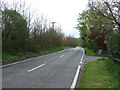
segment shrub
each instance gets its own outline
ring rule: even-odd
[[[120,62],[120,34],[118,33],[112,32],[109,36],[108,50],[109,55],[114,59]]]

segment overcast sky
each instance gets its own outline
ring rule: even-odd
[[[79,33],[78,30],[77,30],[74,28],[77,23],[77,18],[79,13],[80,13],[84,10],[85,10],[87,6],[88,0],[25,0],[28,5],[31,4],[31,8],[34,8],[40,16],[42,13],[45,16],[51,21],[52,21],[56,22],[60,24],[62,28],[62,30],[65,34],[66,35],[71,35],[75,37],[79,37]],[[16,1],[18,0],[14,0],[12,1]],[[12,0],[7,0],[10,1]],[[20,0],[22,1],[24,0]]]

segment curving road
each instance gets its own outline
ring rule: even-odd
[[[12,65],[7,66],[2,68],[2,79],[3,79],[2,83],[2,87],[5,88],[70,88],[73,82],[74,78],[76,74],[77,69],[83,54],[83,49],[79,47],[75,47],[77,48],[68,49],[57,52],[50,54],[34,58],[27,60],[24,62],[19,63]]]

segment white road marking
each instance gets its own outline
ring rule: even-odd
[[[81,60],[82,63],[84,55],[85,54],[85,50],[83,50],[83,54]]]
[[[63,55],[59,56],[61,57],[65,56]]]
[[[47,64],[43,64],[41,65],[36,67],[32,69],[28,70],[28,72],[34,71],[34,70],[39,68]]]
[[[74,78],[73,83],[72,82],[71,88],[75,88],[77,81],[79,73],[81,66],[79,65],[77,69],[76,74]]]
[[[85,51],[83,48],[83,54],[81,60],[80,59],[80,64],[78,66],[74,79],[70,88],[74,90],[75,87],[77,82],[78,77],[81,67],[84,55]]]

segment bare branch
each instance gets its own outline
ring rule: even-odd
[[[117,20],[113,13],[112,8],[111,10],[110,6],[108,2],[104,2],[108,8],[114,20],[117,24],[120,24]]]

